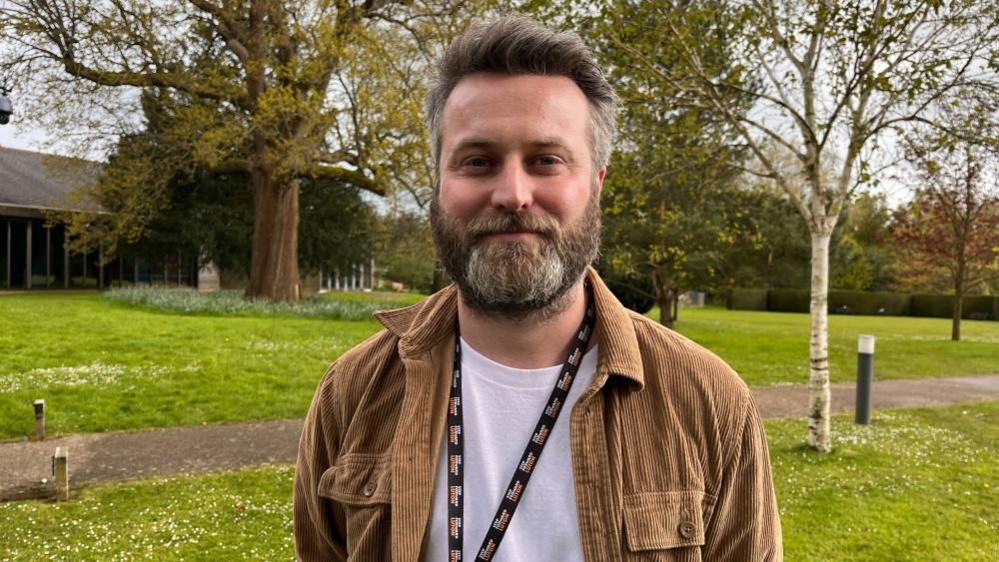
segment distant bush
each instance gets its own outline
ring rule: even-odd
[[[727,308],[731,310],[767,310],[767,289],[753,289],[737,288],[731,290],[727,303]]]
[[[626,276],[609,273],[602,273],[602,279],[612,292],[625,307],[641,314],[645,314],[652,309],[655,304],[654,298],[650,296],[655,290],[648,275],[634,275]]]
[[[967,319],[990,320],[995,320],[999,319],[996,312],[997,301],[999,297],[987,296],[965,296],[962,303],[962,317]]]
[[[932,295],[918,294],[912,296],[910,315],[918,317],[927,317],[948,318],[952,316],[952,310],[953,304],[951,295]]]
[[[865,315],[877,315],[908,316],[910,311],[911,295],[903,293],[855,291],[845,291],[835,290],[829,292],[828,301],[828,308],[830,313]]]
[[[953,295],[913,295],[912,306],[912,315],[923,317],[951,318],[953,314]],[[999,319],[999,297],[975,295],[976,296],[965,296],[962,303],[962,319],[994,320]]]
[[[345,320],[361,320],[370,319],[375,311],[403,306],[397,302],[351,302],[313,297],[294,303],[275,303],[262,299],[247,299],[238,291],[199,292],[191,289],[168,289],[144,287],[113,289],[104,293],[106,299],[128,305],[170,312],[221,315],[287,315]]]
[[[810,291],[806,289],[772,289],[768,291],[767,300],[767,310],[781,312],[809,312],[810,308]]]

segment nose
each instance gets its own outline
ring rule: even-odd
[[[491,196],[491,204],[495,209],[507,212],[527,211],[533,203],[533,183],[531,178],[520,165],[509,165],[503,167],[502,172],[496,176]]]

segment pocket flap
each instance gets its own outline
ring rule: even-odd
[[[390,502],[391,493],[391,473],[389,469],[388,461],[385,457],[373,455],[350,455],[338,459],[337,464],[323,472],[318,484],[318,495],[343,503],[355,505],[367,505]]]
[[[635,494],[625,496],[623,510],[625,532],[628,548],[632,551],[656,550],[690,546],[701,546],[705,543],[702,511],[706,495],[699,491],[672,491]]]

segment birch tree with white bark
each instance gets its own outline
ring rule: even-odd
[[[893,144],[898,130],[914,122],[946,129],[947,122],[935,120],[932,106],[965,89],[994,93],[996,88],[997,4],[994,0],[869,0],[852,3],[820,0],[751,0],[709,3],[733,17],[721,18],[739,48],[733,48],[739,73],[718,75],[702,62],[710,57],[680,10],[661,8],[660,17],[676,38],[676,48],[685,64],[659,67],[654,60],[645,60],[645,70],[655,72],[677,92],[674,103],[687,104],[726,116],[754,158],[744,171],[777,183],[808,224],[811,237],[810,365],[807,443],[817,451],[831,452],[830,403],[827,307],[830,241],[837,220],[857,188],[873,178],[885,161],[878,148]],[[756,102],[749,113],[734,110],[727,104],[733,90],[751,96]]]

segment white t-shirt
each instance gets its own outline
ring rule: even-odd
[[[516,369],[495,362],[478,353],[462,339],[462,394],[464,434],[464,562],[473,561],[560,373],[562,365],[539,369]],[[595,346],[585,354],[565,404],[494,558],[494,562],[551,561],[583,561],[578,524],[570,445],[570,414],[577,400],[594,380],[598,353]],[[444,562],[448,561],[446,442],[442,442],[437,469],[431,519],[423,550],[422,562]]]

